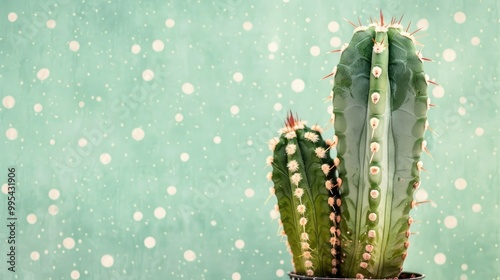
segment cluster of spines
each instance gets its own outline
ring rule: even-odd
[[[281,216],[279,223],[284,228],[280,232],[288,237],[287,244],[291,254],[295,272],[311,276],[334,276],[338,271],[338,255],[340,243],[338,238],[339,230],[336,225],[340,221],[339,210],[341,203],[338,190],[340,181],[336,176],[336,171],[329,153],[330,149],[337,144],[332,140],[325,140],[321,137],[322,129],[318,124],[308,128],[305,122],[289,114],[283,128],[279,130],[280,138],[272,138],[269,143],[269,147],[274,156],[267,158],[267,164],[273,166],[273,171],[268,174],[268,179],[274,181],[274,186],[271,190],[271,194],[275,194],[278,199],[278,206]],[[329,232],[328,236],[321,230],[326,228]],[[284,176],[288,180],[283,180]],[[314,168],[318,170],[310,170]]]
[[[365,269],[367,273],[356,273],[355,278],[372,277],[368,268],[375,244],[369,243],[376,239],[379,218],[377,212],[381,199],[381,195],[387,195],[387,187],[381,186],[381,168],[389,168],[378,164],[384,155],[383,151],[389,144],[384,142],[390,132],[387,125],[391,116],[392,100],[389,100],[391,93],[389,87],[389,78],[385,77],[388,73],[388,49],[389,42],[388,33],[389,29],[395,30],[400,35],[407,38],[414,44],[419,44],[413,35],[421,29],[408,33],[409,26],[405,31],[400,21],[392,19],[389,25],[384,25],[384,20],[381,12],[380,22],[372,22],[369,26],[357,25],[350,22],[355,28],[354,33],[370,30],[371,26],[374,33],[370,78],[370,88],[368,104],[368,125],[371,131],[367,136],[368,150],[366,154],[370,155],[368,162],[369,194],[368,208],[366,212],[367,226],[365,234],[367,243],[362,245],[360,268]],[[427,149],[425,140],[420,139],[415,144],[421,149],[413,149],[414,159],[411,175],[414,179],[410,183],[413,187],[410,196],[411,200],[405,212],[423,202],[416,202],[413,198],[413,193],[420,185],[420,172],[423,168],[423,163],[419,159],[421,151],[425,151],[430,155]],[[425,91],[416,94],[416,107],[424,103],[427,111],[431,105]],[[405,233],[406,239],[403,244],[405,249],[401,256],[403,260],[407,257],[406,250],[409,246],[408,238],[411,234],[409,228]],[[417,125],[422,125],[423,130],[422,135],[428,128],[428,122],[424,112],[423,116],[419,116],[424,122],[417,121]],[[334,161],[340,172],[343,170],[340,166],[342,159],[340,155]],[[423,57],[420,51],[415,51],[416,55],[421,62],[431,60]],[[332,72],[322,78],[335,77],[338,69],[336,65]],[[338,52],[343,53],[350,45],[345,43],[340,50],[331,51],[330,53]],[[426,86],[430,83],[436,84],[425,75]],[[413,219],[409,216],[407,220],[408,228],[412,224]],[[331,122],[335,123],[336,114],[332,112]],[[334,90],[332,90],[328,99],[334,100]],[[426,99],[419,102],[419,99]]]

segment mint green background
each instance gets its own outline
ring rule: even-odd
[[[8,165],[17,167],[17,273],[8,272],[6,263],[7,243],[1,243],[1,279],[276,279],[291,269],[290,258],[279,238],[277,221],[271,218],[275,198],[265,204],[271,184],[266,179],[267,140],[276,135],[287,110],[291,109],[312,124],[328,122],[328,104],[322,101],[332,89],[328,81],[317,81],[338,63],[338,54],[322,55],[350,40],[353,28],[342,18],[365,23],[381,9],[388,18],[405,14],[404,23],[412,22],[412,31],[428,22],[428,29],[419,33],[424,55],[437,62],[426,64],[427,73],[442,86],[428,88],[435,107],[430,111],[430,124],[436,134],[427,133],[428,146],[434,158],[423,155],[426,170],[417,198],[433,200],[411,212],[417,222],[405,269],[425,273],[429,279],[500,279],[500,161],[497,153],[500,142],[500,62],[499,42],[500,12],[499,1],[299,1],[295,0],[137,1],[3,0],[0,4],[0,148],[1,155],[0,176],[6,178]],[[1,186],[0,221],[7,221],[5,185]],[[294,79],[301,79],[306,87],[300,93],[292,89]],[[144,139],[137,141],[132,135],[135,128],[144,130]],[[106,254],[113,258],[113,266],[104,267],[101,260]],[[51,72],[44,81],[36,77],[43,67]],[[143,80],[143,72],[148,69],[155,73],[152,81]],[[156,52],[152,46],[155,39],[164,43],[164,49]],[[155,247],[146,248],[147,237],[155,238]],[[101,163],[103,153],[112,157],[108,164]],[[135,43],[142,48],[136,55],[131,49]],[[47,20],[55,20],[55,28],[47,28]],[[71,50],[73,40],[79,42],[79,50]],[[2,225],[1,239],[7,238],[6,227]],[[34,107],[36,103],[44,108],[37,113]],[[193,85],[193,91],[186,90],[186,83]],[[331,137],[334,130],[328,129],[325,135]],[[456,58],[445,56],[453,50]],[[167,18],[176,24],[166,26]],[[467,16],[462,23],[459,12]],[[243,28],[248,21],[253,28]],[[196,259],[188,258],[192,250]],[[9,12],[17,15],[15,22]]]

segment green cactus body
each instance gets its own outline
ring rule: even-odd
[[[295,273],[303,275],[318,276],[331,276],[338,271],[336,258],[339,247],[336,224],[338,209],[340,203],[333,162],[329,154],[329,150],[332,145],[332,141],[324,141],[320,134],[321,128],[317,126],[310,128],[290,115],[285,126],[281,131],[281,137],[271,140],[270,147],[274,154],[268,159],[268,163],[272,165],[273,171],[269,174],[274,184],[274,192],[277,198],[281,221],[293,259]]]
[[[427,112],[429,104],[427,94],[427,79],[423,71],[422,58],[416,50],[413,36],[402,29],[401,25],[392,21],[390,25],[384,26],[382,16],[380,24],[373,24],[368,27],[358,26],[349,45],[343,48],[340,61],[335,71],[333,93],[333,107],[335,134],[338,140],[336,161],[339,175],[342,182],[340,189],[342,203],[340,209],[342,218],[339,225],[341,245],[340,272],[343,277],[370,278],[393,278],[398,276],[401,271],[409,243],[409,228],[412,221],[409,215],[410,209],[414,206],[413,193],[420,183],[420,171],[422,167],[420,156],[425,144],[423,136],[427,126]]]

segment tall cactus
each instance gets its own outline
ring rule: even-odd
[[[394,20],[386,27],[381,13],[380,23],[364,26],[357,26],[352,39],[348,46],[343,48],[341,57],[335,73],[333,92],[333,113],[335,133],[338,140],[337,151],[338,172],[343,183],[340,190],[342,199],[340,228],[341,250],[341,271],[343,276],[361,278],[383,278],[396,277],[401,272],[409,242],[411,219],[409,212],[414,205],[413,194],[420,184],[420,171],[423,167],[420,158],[421,152],[425,148],[424,133],[427,128],[427,112],[429,105],[427,90],[428,81],[422,67],[422,57],[415,47],[415,37]]]
[[[340,62],[329,76],[334,76],[334,85],[331,95],[333,103],[332,121],[334,125],[335,133],[333,140],[323,141],[320,127],[310,129],[290,114],[280,136],[270,141],[270,147],[275,154],[267,160],[274,170],[268,175],[273,182],[284,231],[292,254],[296,274],[315,276],[333,276],[366,279],[378,279],[395,278],[400,274],[409,247],[410,227],[413,221],[408,212],[419,203],[413,201],[413,194],[420,185],[420,171],[424,168],[420,156],[426,145],[423,135],[428,128],[427,114],[430,104],[426,88],[430,82],[424,72],[422,62],[426,60],[415,47],[417,43],[413,35],[394,19],[386,26],[381,12],[379,22],[364,26],[356,26],[352,39],[339,50],[341,54]],[[330,158],[329,152],[336,149],[335,158]]]

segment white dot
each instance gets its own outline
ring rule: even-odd
[[[155,40],[154,42],[153,40],[152,46],[153,50],[157,52],[159,52],[163,50],[164,49],[164,45],[163,41],[159,40]]]
[[[268,58],[271,60],[273,60],[275,58],[274,54],[269,54]]]
[[[161,219],[165,218],[166,214],[166,210],[162,207],[157,207],[154,211],[154,215],[157,219]]]
[[[242,240],[240,239],[235,242],[235,247],[238,249],[243,249],[245,245],[245,242]]]
[[[2,99],[2,103],[5,108],[9,109],[13,108],[15,104],[15,100],[14,97],[10,96],[6,96]]]
[[[416,191],[415,197],[417,201],[423,201],[427,200],[428,196],[428,194],[424,189],[420,188]]]
[[[318,56],[319,55],[321,51],[319,47],[317,46],[312,46],[310,49],[310,51],[311,55],[316,56]]]
[[[467,101],[468,100],[464,97],[460,97],[459,100],[459,101],[461,104],[465,104]]]
[[[481,205],[476,203],[477,204],[473,204],[472,207],[472,211],[476,213],[480,212],[482,208]]]
[[[34,111],[38,113],[42,111],[43,107],[41,104],[37,103],[38,104],[35,104],[33,108],[34,110]]]
[[[5,194],[9,193],[8,192],[8,185],[9,184],[5,183],[1,186],[1,191]]]
[[[50,205],[48,208],[48,213],[53,216],[57,215],[59,210],[58,207],[59,206],[54,205]]]
[[[249,31],[253,28],[253,24],[251,22],[247,21],[243,23],[243,29],[247,31]]]
[[[106,254],[101,257],[101,263],[104,267],[108,268],[112,266],[113,266],[114,262],[114,258],[110,255]]]
[[[459,280],[468,280],[468,276],[465,274],[461,274]]]
[[[132,138],[137,141],[139,141],[143,139],[145,135],[145,133],[143,129],[141,128],[135,128],[134,130],[133,128],[132,134]]]
[[[196,259],[196,255],[194,251],[190,250],[186,250],[184,253],[184,259],[190,262],[194,261]]]
[[[238,72],[237,72],[233,74],[233,80],[237,82],[241,82],[243,80],[243,76],[242,73]]]
[[[189,160],[190,157],[188,153],[182,153],[180,156],[181,161],[185,162]]]
[[[29,224],[35,224],[37,220],[37,216],[34,214],[28,214],[26,219]]]
[[[472,37],[471,40],[471,44],[475,46],[478,46],[480,43],[480,38],[478,37]]]
[[[327,113],[329,114],[333,113],[333,105],[329,105],[327,108]]]
[[[100,160],[102,164],[106,165],[110,163],[112,158],[111,158],[110,154],[106,153],[104,153],[100,155]]]
[[[6,133],[6,137],[10,140],[14,140],[17,139],[18,135],[18,133],[16,129],[14,128],[9,128],[8,130],[7,128],[5,135]]]
[[[215,136],[213,140],[215,144],[220,144],[221,142],[221,137],[219,136]]]
[[[70,41],[69,44],[69,48],[71,51],[75,51],[75,52],[79,50],[80,46],[79,42],[74,40],[72,41]]]
[[[480,127],[478,127],[477,129],[476,127],[475,134],[478,136],[482,136],[484,133],[484,129]]]
[[[79,271],[75,270],[73,270],[70,275],[71,279],[76,280],[80,278],[80,274]]]
[[[274,209],[272,209],[269,214],[272,220],[273,218],[273,220],[279,218],[280,216],[280,215],[279,211],[277,211]]]
[[[166,27],[170,28],[174,27],[175,23],[176,22],[172,19],[167,19],[165,22]]]
[[[444,220],[444,224],[447,228],[452,229],[456,227],[458,222],[457,221],[456,217],[452,216],[447,216]]]
[[[53,200],[57,200],[59,198],[60,194],[59,190],[55,189],[51,189],[48,194],[49,198]]]
[[[54,145],[55,144],[55,140],[54,139],[50,139],[49,141],[50,145]]]
[[[10,22],[14,22],[16,21],[18,17],[16,13],[12,12],[8,14],[8,19]]]
[[[75,240],[73,238],[69,237],[68,237],[63,240],[63,246],[67,249],[73,249],[75,245]]]
[[[338,22],[334,21],[330,22],[329,22],[328,26],[328,30],[331,32],[337,32],[339,30],[339,26]]]
[[[462,264],[461,267],[462,270],[465,271],[468,269],[468,265],[466,264]]]
[[[417,23],[417,28],[419,28],[423,31],[427,30],[429,26],[429,23],[427,19],[423,18],[424,19],[420,19]]]
[[[442,253],[438,253],[434,256],[434,260],[436,264],[441,265],[445,263],[446,261],[446,256]]]
[[[34,251],[32,252],[31,252],[30,256],[32,260],[36,261],[39,260],[40,256],[39,252],[35,251]]]
[[[283,269],[278,269],[276,272],[276,276],[278,277],[282,277],[286,274],[285,273]]]
[[[465,22],[466,20],[466,15],[462,12],[458,12],[454,14],[454,21],[457,23],[461,24]]]
[[[459,107],[458,110],[459,115],[464,116],[466,113],[466,109],[463,107]]]
[[[37,78],[42,81],[48,78],[50,74],[50,73],[49,69],[45,68],[40,69],[37,73]]]
[[[255,192],[254,191],[252,188],[249,188],[245,190],[245,195],[248,199],[249,198],[253,197]]]
[[[452,49],[445,49],[442,54],[445,61],[446,60],[447,62],[451,62],[455,60],[456,58],[456,54],[454,50]]]
[[[294,79],[291,84],[291,87],[293,91],[298,92],[302,92],[304,90],[305,86],[305,84],[303,80],[301,79]]]
[[[210,223],[212,226],[216,226],[217,224],[218,223],[214,220],[210,221]]]
[[[235,105],[234,105],[230,107],[230,112],[234,115],[238,114],[239,112],[239,107]]]
[[[136,54],[140,53],[141,49],[140,45],[136,44],[134,44],[133,46],[132,44],[131,51],[134,54]]]
[[[140,211],[136,211],[133,215],[133,219],[136,221],[138,221],[142,220],[143,216],[143,215]]]
[[[46,22],[46,26],[50,29],[52,29],[56,27],[56,23],[55,20],[51,19]]]
[[[268,50],[271,52],[276,52],[279,48],[278,44],[276,42],[272,42],[268,44]]]
[[[83,108],[85,105],[86,104],[82,101],[81,100],[78,104],[80,108]]]
[[[179,113],[175,115],[175,119],[177,122],[181,122],[183,119],[183,115],[180,113]]]
[[[88,143],[88,141],[84,138],[80,138],[78,141],[78,145],[81,147],[85,147]]]
[[[175,186],[171,186],[167,187],[167,193],[170,195],[175,195],[177,191],[177,190]]]
[[[466,180],[462,178],[459,178],[455,180],[455,187],[459,190],[464,190],[466,188],[467,184]]]
[[[156,244],[156,240],[152,237],[147,237],[146,239],[145,237],[144,243],[145,247],[149,249],[154,248]]]
[[[330,45],[333,47],[339,47],[341,44],[341,39],[337,37],[332,37],[330,40]]]
[[[194,86],[190,83],[184,83],[182,86],[182,90],[185,94],[189,94],[188,95],[193,93],[194,91]]]
[[[148,69],[147,69],[142,72],[142,77],[144,81],[151,81],[154,77],[154,72],[152,70]]]
[[[240,273],[236,272],[234,272],[231,277],[232,277],[232,280],[241,280],[241,276]]]
[[[435,86],[432,91],[434,97],[438,98],[442,98],[444,95],[445,90],[444,89],[442,86]]]
[[[282,104],[280,103],[275,103],[273,107],[275,111],[281,111],[282,109]]]

